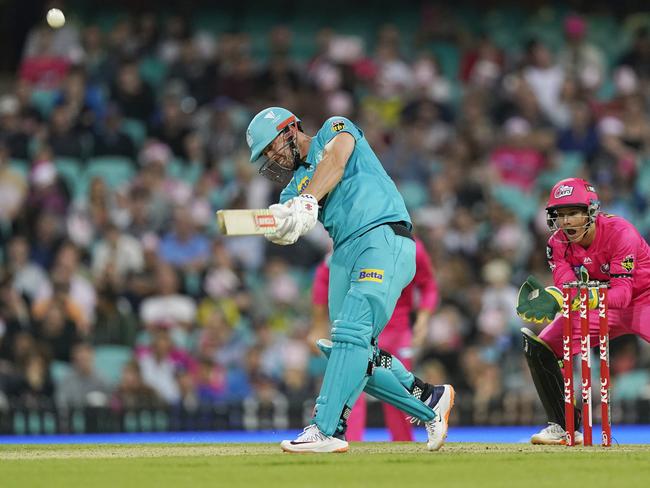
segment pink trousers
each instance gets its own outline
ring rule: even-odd
[[[627,334],[635,334],[650,343],[650,304],[640,304],[621,309],[608,309],[609,334],[610,340],[619,336]],[[559,315],[547,326],[543,330],[539,335],[553,350],[558,358],[562,357],[563,316]],[[599,321],[598,310],[589,310],[590,343],[593,348],[599,344]],[[579,312],[571,312],[572,328],[573,353],[578,355],[580,347],[580,329]]]
[[[389,352],[400,360],[407,369],[411,369],[411,358],[404,358],[400,351],[411,346],[412,334],[410,328],[401,328],[397,330],[389,323],[386,328],[379,336],[378,344],[380,348]],[[406,418],[406,414],[396,408],[384,403],[382,404],[385,424],[389,430],[392,441],[413,441],[412,425]],[[367,410],[365,394],[362,393],[355,404],[347,423],[346,440],[351,441],[362,441],[366,423],[366,416]]]

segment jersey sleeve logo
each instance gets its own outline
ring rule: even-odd
[[[342,120],[339,120],[332,122],[332,131],[335,132],[339,132],[345,128],[345,124]]]
[[[546,248],[546,256],[547,260],[551,260],[553,256],[553,248],[549,245],[547,245]]]
[[[621,265],[626,271],[631,272],[634,268],[634,257],[633,255],[629,255],[625,257],[625,258],[621,263]]]
[[[304,176],[300,181],[297,186],[299,194],[300,193],[301,193],[305,190],[309,183],[310,182],[310,178],[308,176]]]
[[[383,282],[384,273],[384,269],[361,269],[359,275],[359,282],[363,281],[367,281],[381,283]]]

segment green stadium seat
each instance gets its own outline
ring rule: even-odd
[[[420,183],[416,182],[403,182],[398,185],[398,188],[405,202],[406,206],[410,209],[416,209],[424,205],[427,201],[428,197],[426,187]]]
[[[613,385],[612,392],[612,400],[615,402],[619,402],[625,400],[635,400],[639,398],[644,390],[650,382],[650,372],[643,370],[631,370],[631,371],[623,373],[617,376],[616,380]]]
[[[584,163],[584,158],[582,154],[578,152],[566,152],[559,155],[560,160],[555,168],[547,170],[540,174],[537,180],[537,188],[545,190],[552,188],[555,183],[559,180],[573,176],[579,173]]]
[[[218,34],[229,30],[232,26],[233,21],[229,13],[222,11],[209,10],[205,9],[197,10],[192,19],[192,25],[196,31],[206,31],[212,34]]]
[[[50,374],[55,385],[59,383],[72,371],[72,366],[68,363],[63,361],[55,360],[50,363]]]
[[[127,346],[111,345],[100,345],[95,347],[95,366],[97,373],[112,385],[116,385],[120,379],[125,365],[133,357],[133,352],[131,348]]]
[[[53,90],[44,90],[34,89],[31,95],[31,102],[41,114],[43,117],[47,118],[54,107],[55,100],[57,95],[57,91]]]
[[[122,123],[122,130],[130,137],[138,149],[147,137],[147,129],[145,124],[141,120],[130,118],[125,118]]]
[[[167,169],[167,174],[172,177],[192,185],[196,183],[201,177],[203,173],[203,167],[196,164],[192,164],[180,159],[176,158],[169,163]]]
[[[30,169],[30,165],[29,161],[20,159],[11,159],[9,162],[9,167],[16,171],[26,178],[27,178]]]
[[[177,179],[181,179],[184,171],[185,162],[178,158],[173,158],[167,166],[167,174],[171,177]]]
[[[140,73],[143,79],[149,83],[155,88],[159,88],[163,83],[167,73],[167,67],[164,62],[157,58],[149,57],[142,60],[139,67]]]
[[[495,185],[492,189],[492,195],[494,199],[517,216],[521,222],[530,222],[534,217],[537,211],[538,203],[538,198],[536,194],[528,194],[515,187],[507,185]]]
[[[73,196],[76,196],[79,184],[81,180],[80,176],[82,173],[82,165],[81,161],[75,158],[71,158],[57,157],[54,162],[58,173],[61,178],[62,179]]]
[[[650,158],[646,158],[641,161],[638,172],[636,183],[636,188],[638,192],[646,198],[650,198]]]
[[[95,24],[97,24],[102,31],[106,33],[111,31],[117,23],[125,18],[125,14],[118,10],[105,10],[97,12],[95,11],[89,12],[89,16]],[[91,10],[95,9],[97,5],[92,4]],[[78,4],[83,6],[83,3]]]
[[[460,58],[461,54],[458,47],[455,43],[438,41],[430,44],[430,47],[437,59],[439,63],[444,76],[451,80],[456,80],[459,72]]]
[[[124,185],[132,180],[135,175],[135,169],[133,161],[129,158],[118,156],[103,156],[89,159],[85,170],[76,188],[75,197],[82,198],[86,197],[91,183],[94,178],[101,178],[107,185],[110,189],[114,190]]]

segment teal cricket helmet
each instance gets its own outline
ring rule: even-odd
[[[261,111],[253,118],[248,127],[246,133],[246,140],[251,152],[250,162],[257,161],[265,148],[288,126],[292,123],[299,123],[301,120],[288,110],[280,107],[270,107]]]

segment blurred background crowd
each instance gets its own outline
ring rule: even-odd
[[[246,6],[196,1],[162,12],[154,2],[35,2],[5,6],[6,13],[16,12],[16,25],[7,27],[0,97],[0,409],[100,406],[117,412],[136,407],[193,409],[236,402],[285,405],[314,400],[325,364],[309,342],[312,273],[331,245],[322,228],[284,249],[254,237],[224,239],[216,233],[214,211],[223,208],[260,208],[276,201],[280,189],[256,174],[243,134],[251,117],[264,106],[281,105],[297,113],[307,134],[314,134],[329,115],[346,115],[360,127],[405,198],[419,234],[432,258],[441,298],[424,337],[412,348],[418,375],[429,382],[452,382],[459,393],[457,423],[532,423],[543,418],[521,351],[520,321],[513,309],[518,286],[531,272],[550,283],[544,252],[548,232],[543,209],[549,188],[560,178],[577,175],[590,180],[597,188],[604,210],[630,219],[647,239],[650,235],[650,14],[625,10],[625,3],[533,2],[516,8],[510,2],[400,2],[400,12],[387,2],[246,2]],[[613,402],[650,400],[650,347],[625,337],[612,343]],[[69,21],[57,31],[44,24],[44,12],[53,5],[62,7]]]

